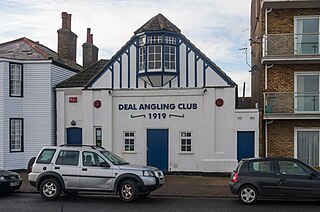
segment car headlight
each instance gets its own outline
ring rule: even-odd
[[[0,181],[6,181],[6,179],[2,176],[0,176]]]
[[[155,173],[152,171],[148,170],[144,170],[143,172],[143,176],[155,176]]]

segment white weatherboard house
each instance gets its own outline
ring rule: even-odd
[[[57,53],[41,45],[26,38],[22,38],[6,43],[0,44],[0,169],[25,169],[30,158],[37,155],[37,154],[43,146],[56,144],[56,118],[55,95],[54,88],[56,84],[74,75],[76,70],[62,63],[57,60]]]
[[[235,105],[236,95],[236,84],[215,64],[198,49],[181,33],[179,29],[160,14],[150,20],[135,32],[132,38],[109,60],[100,60],[57,86],[57,144],[73,144],[100,145],[118,154],[132,163],[151,165],[166,171],[211,172],[229,172],[233,170],[240,158],[258,156],[258,110],[238,110]]]
[[[71,15],[66,13],[62,13],[63,20],[69,19],[63,23],[62,28],[58,30],[58,53],[37,42],[35,42],[25,37],[0,44],[0,169],[26,169],[28,161],[33,157],[37,155],[43,146],[56,145],[56,106],[55,85],[67,79],[78,72],[83,68],[75,63],[76,53],[76,35],[71,32]]]

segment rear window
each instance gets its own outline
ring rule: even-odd
[[[239,170],[241,166],[243,163],[243,161],[241,160],[236,168],[235,172],[239,172]]]
[[[54,149],[44,149],[41,153],[37,159],[36,163],[45,164],[50,164],[51,161],[53,157],[56,150]]]
[[[61,150],[57,158],[56,163],[58,165],[68,165],[77,166],[79,162],[79,151],[73,151]]]
[[[274,172],[273,161],[250,161],[249,164],[249,172],[258,173],[268,173],[273,174]]]

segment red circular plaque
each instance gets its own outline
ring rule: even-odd
[[[224,100],[220,98],[216,99],[215,103],[217,107],[222,107],[224,103]]]
[[[95,100],[94,103],[94,107],[96,108],[100,108],[101,106],[101,101],[99,100]]]

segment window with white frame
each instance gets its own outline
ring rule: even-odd
[[[302,72],[298,73],[295,73],[295,108],[296,112],[319,112],[320,110],[319,98],[320,96],[320,73],[318,72]]]
[[[164,49],[164,68],[166,69],[170,69],[175,70],[175,62],[176,48],[173,46],[165,46]]]
[[[10,78],[10,96],[13,97],[22,97],[23,85],[23,78],[22,73],[23,75],[22,66],[23,65],[19,64],[10,63],[10,72],[9,70]]]
[[[124,132],[124,147],[125,152],[134,152],[135,150],[135,144],[134,146],[135,140],[135,132]]]
[[[95,140],[96,146],[101,147],[102,145],[102,128],[100,127],[96,127],[94,128],[95,134]]]
[[[319,150],[320,144],[319,146],[320,140],[320,129],[296,129],[295,136],[295,157],[306,163],[311,166],[316,167],[314,166],[319,166],[320,162],[319,160],[319,156],[320,148]]]
[[[10,152],[22,152],[23,150],[23,119],[19,118],[11,118],[10,121]]]
[[[191,152],[192,150],[192,132],[180,132],[180,140],[181,148],[181,152]]]
[[[296,54],[319,54],[319,17],[317,16],[311,17],[313,16],[309,16],[307,17],[295,17],[295,50]]]
[[[148,46],[148,69],[161,69],[162,66],[161,65],[162,62],[161,61],[162,50],[161,45],[152,45]]]
[[[139,47],[139,70],[145,70],[145,47]]]

